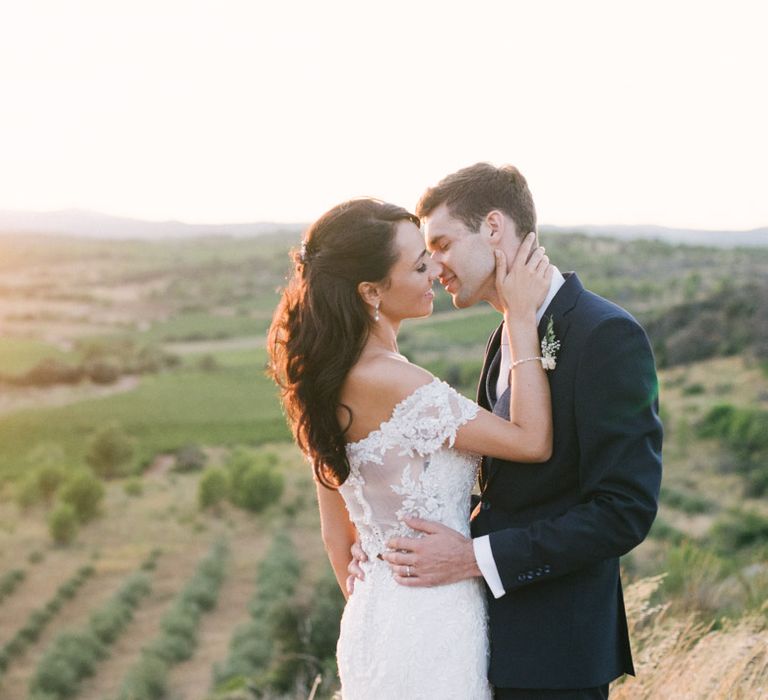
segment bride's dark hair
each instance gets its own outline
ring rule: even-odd
[[[268,336],[269,373],[279,386],[288,421],[298,445],[310,457],[317,480],[327,487],[337,487],[345,481],[349,473],[344,437],[352,418],[351,408],[340,403],[341,388],[351,368],[359,358],[374,322],[370,310],[357,291],[360,282],[385,283],[398,256],[394,243],[397,224],[402,221],[420,223],[417,217],[400,207],[373,199],[354,199],[338,205],[320,217],[308,230],[300,249],[292,251],[294,270],[275,312]],[[346,426],[340,426],[337,417],[338,407],[344,407],[349,417]]]

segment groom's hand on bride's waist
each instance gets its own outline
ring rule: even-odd
[[[452,529],[439,523],[417,518],[404,518],[404,523],[414,530],[425,533],[423,538],[394,537],[387,541],[388,550],[380,555],[390,565],[395,579],[399,584],[406,586],[434,586],[452,583],[466,579],[481,576],[475,557],[471,539]]]

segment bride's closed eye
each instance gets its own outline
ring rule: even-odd
[[[424,263],[417,268],[416,269],[417,272],[422,273],[426,271],[427,269],[427,265],[428,264]]]

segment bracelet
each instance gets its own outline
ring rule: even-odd
[[[526,362],[539,360],[540,361],[544,359],[543,357],[530,357],[522,359],[512,362],[510,366],[510,370],[514,369],[518,365]]]

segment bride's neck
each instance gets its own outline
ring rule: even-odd
[[[397,342],[397,336],[399,329],[399,323],[393,323],[387,319],[381,318],[376,324],[370,334],[366,345],[366,349],[373,350],[382,350],[388,352],[392,352],[399,353]]]

